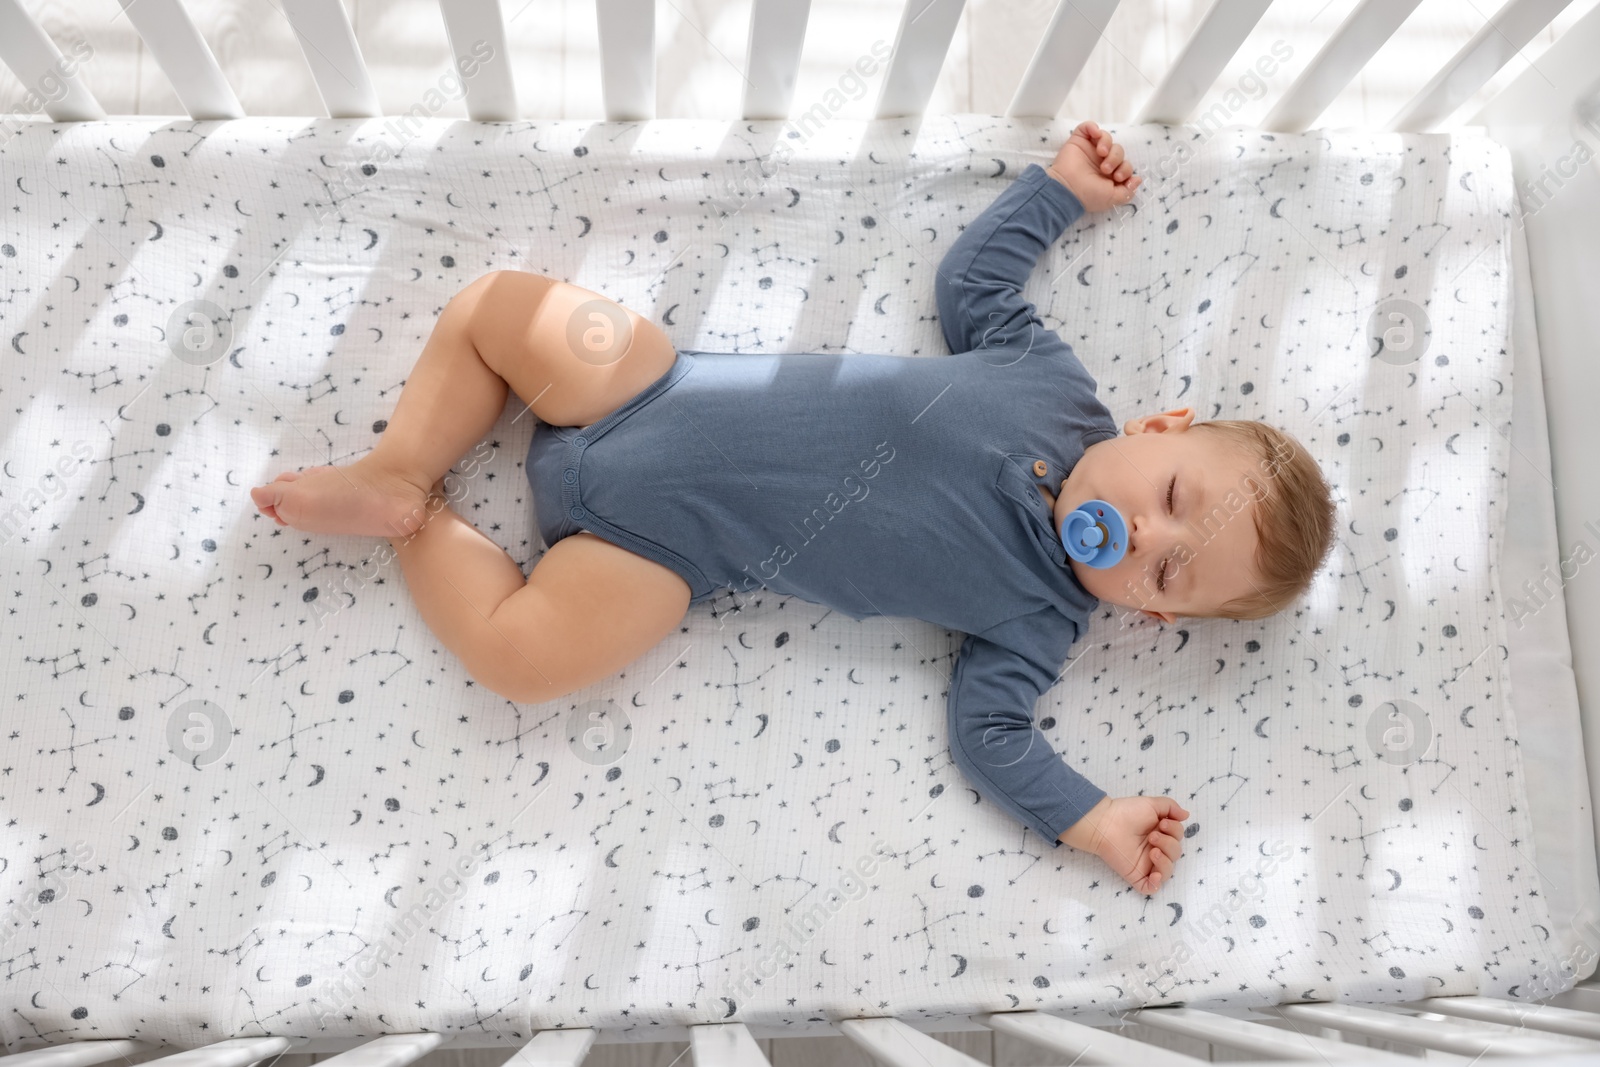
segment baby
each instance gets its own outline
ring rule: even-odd
[[[1292,437],[1256,421],[1196,421],[1189,407],[1114,422],[1073,349],[1043,325],[1021,291],[1040,256],[1078,216],[1130,202],[1142,181],[1107,132],[1085,121],[1044,169],[1033,163],[959,234],[938,267],[934,297],[949,356],[716,353],[676,349],[654,324],[591,291],[534,273],[498,270],[474,281],[444,305],[376,448],[353,465],[288,472],[250,494],[263,515],[306,532],[386,536],[425,621],[477,682],[514,702],[549,702],[617,673],[677,629],[688,607],[730,587],[794,595],[857,617],[918,617],[966,635],[953,666],[947,705],[951,757],[977,789],[1046,840],[1094,853],[1139,892],[1152,893],[1173,873],[1188,812],[1169,797],[1110,797],[1061,760],[1032,721],[1099,600],[1171,623],[1180,615],[1255,619],[1283,609],[1306,589],[1332,542],[1333,502],[1317,465]],[[442,477],[499,419],[512,389],[538,419],[525,466],[540,532],[548,548],[529,576],[497,545],[448,506]],[[1100,570],[1067,555],[1060,536],[1066,516],[1090,498],[1110,502],[1127,521],[1127,544],[1117,564]]]

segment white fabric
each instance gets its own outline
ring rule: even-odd
[[[1523,725],[1519,735],[1539,872],[1551,917],[1549,975],[1576,980],[1591,974],[1600,955],[1600,875],[1597,871],[1594,823],[1565,610],[1564,587],[1577,576],[1582,558],[1575,545],[1564,567],[1557,541],[1549,438],[1525,232],[1514,228],[1514,275],[1513,350],[1518,383],[1513,404],[1506,545],[1503,563],[1512,701]],[[1600,548],[1600,537],[1586,536],[1590,554]]]
[[[597,1026],[648,1039],[665,1027],[730,1017],[799,1034],[857,1014],[936,1019],[995,1009],[1097,1010],[1171,1001],[1231,1007],[1301,999],[1404,1000],[1430,994],[1514,995],[1549,952],[1516,719],[1510,710],[1497,558],[1504,528],[1513,371],[1508,351],[1512,188],[1506,153],[1477,136],[1122,129],[1130,158],[1151,177],[1132,216],[1081,221],[1040,264],[1026,292],[1092,370],[1117,418],[1194,403],[1201,417],[1267,418],[1299,436],[1336,483],[1341,541],[1309,597],[1271,620],[1124,624],[1106,607],[1035,714],[1056,750],[1113,795],[1170,793],[1194,814],[1175,880],[1144,899],[1089,855],[1046,847],[966,787],[946,752],[943,692],[960,635],[911,619],[850,620],[811,604],[764,595],[736,612],[715,603],[617,677],[551,705],[516,706],[482,691],[429,633],[378,539],[298,535],[256,515],[246,490],[288,468],[352,461],[371,447],[442,304],[480,273],[509,266],[568,278],[646,313],[687,349],[942,353],[932,282],[956,213],[988,202],[1028,162],[1048,163],[1071,123],[943,116],[832,124],[789,139],[793,159],[765,165],[782,123],[427,123],[392,160],[393,119],[32,124],[0,150],[10,206],[4,227],[3,510],[23,505],[8,540],[0,796],[6,1045],[126,1034],[187,1044],[261,1031],[346,1036],[418,1029],[513,1041],[535,1027]],[[464,474],[460,510],[527,567],[540,553],[520,466],[532,427],[514,399]],[[1373,359],[1367,333],[1378,300],[1397,296],[1429,308],[1428,351],[1409,366]],[[182,302],[209,299],[229,318],[228,357],[202,366],[160,343]],[[203,698],[227,714],[222,758],[198,767],[168,747]],[[1377,758],[1386,701],[1416,703],[1431,743],[1402,765]],[[607,767],[583,761],[568,744],[600,706],[630,718],[626,751]],[[829,895],[857,862],[870,869],[861,900]],[[769,959],[772,977],[739,991],[740,975]],[[462,890],[442,875],[455,861],[470,868]]]

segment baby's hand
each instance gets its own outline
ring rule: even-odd
[[[1061,837],[1064,843],[1095,854],[1141,894],[1151,894],[1170,877],[1182,849],[1183,820],[1190,814],[1169,797],[1130,796],[1122,798],[1105,797]]]
[[[1067,142],[1062,145],[1048,170],[1074,193],[1087,211],[1102,211],[1115,205],[1129,203],[1143,179],[1133,176],[1133,166],[1125,160],[1122,147],[1114,143],[1110,135],[1092,121],[1084,121],[1075,129]]]

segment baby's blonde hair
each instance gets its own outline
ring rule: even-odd
[[[1294,437],[1268,424],[1251,420],[1211,420],[1194,423],[1192,428],[1205,429],[1232,444],[1258,464],[1256,480],[1263,490],[1256,498],[1253,516],[1258,539],[1251,593],[1222,604],[1205,616],[1244,620],[1264,618],[1276,613],[1301,596],[1309,587],[1334,541],[1335,507],[1330,489],[1318,465]]]

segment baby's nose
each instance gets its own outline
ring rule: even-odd
[[[1143,539],[1141,535],[1146,530],[1147,524],[1140,514],[1135,513],[1130,516],[1127,523],[1128,534],[1127,555],[1134,555]]]

